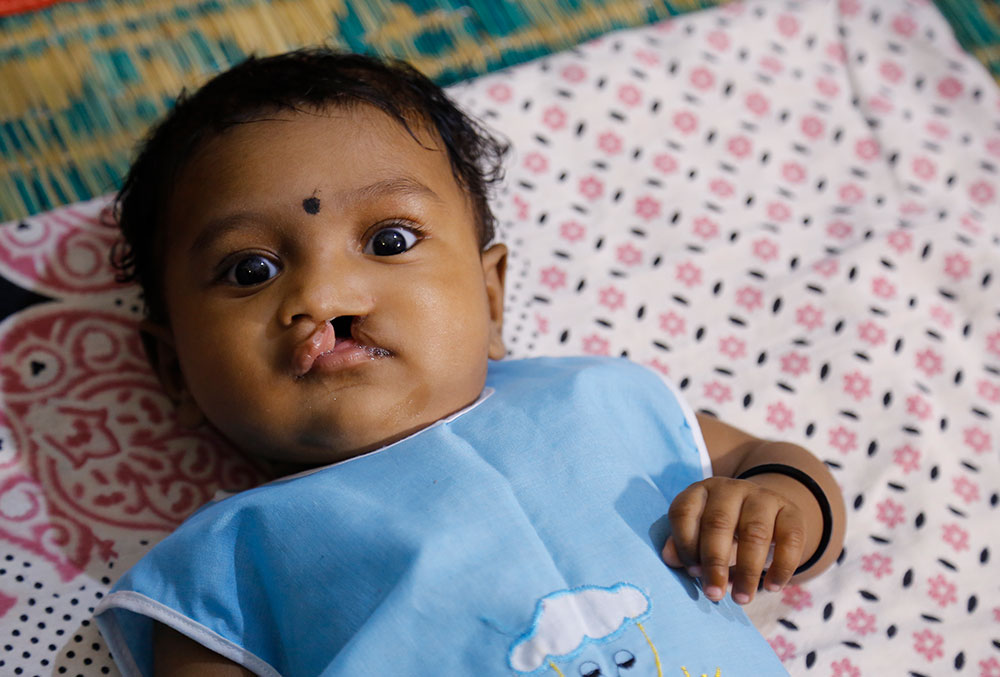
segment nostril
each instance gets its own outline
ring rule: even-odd
[[[352,327],[356,316],[341,316],[335,318],[331,321],[337,338],[351,338],[352,334]]]

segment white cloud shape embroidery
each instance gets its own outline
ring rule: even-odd
[[[600,640],[618,632],[628,623],[637,621],[649,611],[650,602],[646,595],[637,587],[627,583],[619,583],[609,588],[590,586],[555,592],[544,597],[538,602],[531,628],[510,647],[509,660],[511,667],[520,672],[532,672],[543,666],[548,657],[563,657],[573,652],[588,639]]]

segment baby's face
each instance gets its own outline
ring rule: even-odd
[[[447,154],[433,135],[415,126],[424,148],[398,123],[372,107],[362,106],[315,113],[280,113],[234,127],[204,145],[181,174],[165,218],[164,289],[170,325],[150,332],[160,340],[159,371],[186,415],[200,413],[240,449],[269,459],[324,464],[357,455],[401,438],[473,402],[484,385],[488,357],[502,358],[501,323],[505,250],[501,244],[480,253],[470,201],[453,176]]]

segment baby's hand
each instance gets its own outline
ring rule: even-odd
[[[802,557],[805,540],[805,520],[799,508],[783,496],[751,481],[720,477],[712,477],[693,484],[676,496],[668,511],[672,532],[662,551],[663,560],[671,567],[684,567],[690,575],[701,578],[704,592],[713,602],[723,599],[731,573],[734,601],[743,605],[752,600],[764,567],[768,566],[763,586],[770,591],[780,590],[791,578]],[[773,561],[768,565],[767,559],[773,541]]]

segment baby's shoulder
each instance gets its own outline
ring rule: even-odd
[[[591,390],[613,396],[616,392],[625,395],[630,393],[671,400],[676,398],[676,390],[669,381],[647,367],[623,357],[591,356],[571,356],[567,357],[543,357],[503,360],[490,363],[486,385],[502,392],[546,390],[553,393],[565,390],[575,393]]]
[[[623,378],[647,380],[651,382],[660,382],[659,377],[649,369],[624,357],[594,356],[578,356],[550,357],[549,356],[491,361],[489,367],[489,374],[492,379],[551,379],[555,380],[575,378],[581,375],[608,378]]]

